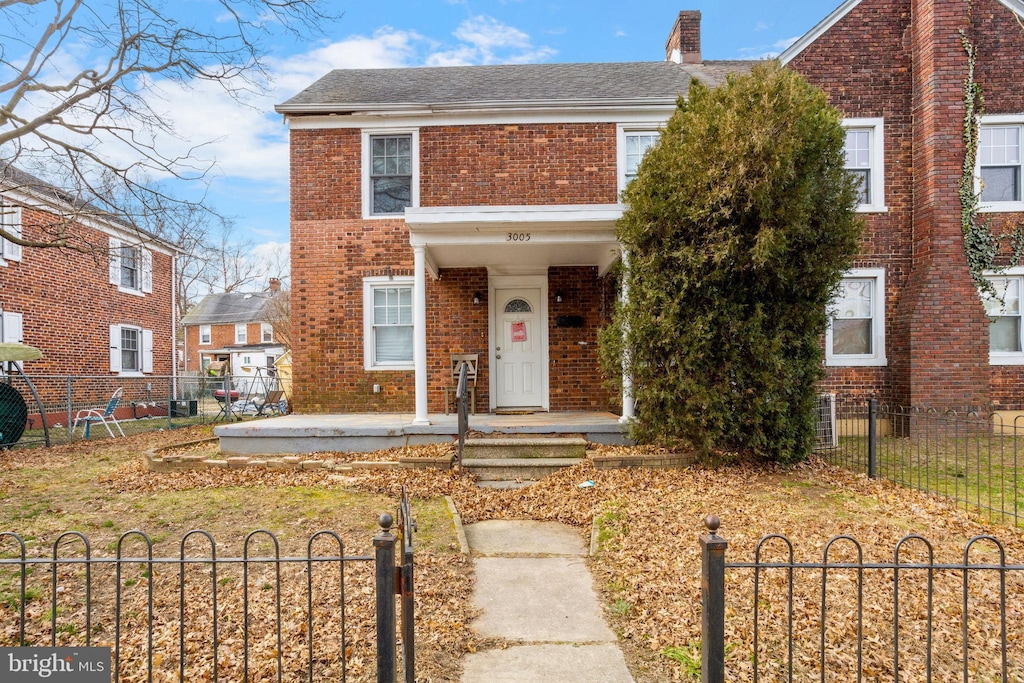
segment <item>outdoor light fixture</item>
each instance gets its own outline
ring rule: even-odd
[[[475,292],[473,296],[473,300],[472,301],[473,305],[479,305],[481,302],[481,295],[479,292]]]
[[[556,299],[556,303],[562,303],[563,299],[561,291],[557,291],[555,299]]]

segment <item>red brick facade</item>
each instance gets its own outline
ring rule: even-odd
[[[951,0],[864,0],[788,63],[826,91],[845,117],[884,117],[886,213],[867,213],[862,253],[855,266],[886,268],[886,367],[830,368],[826,387],[845,393],[874,393],[885,401],[907,404],[958,407],[994,405],[1007,406],[1021,404],[1022,373],[1019,368],[989,366],[988,321],[968,270],[960,222],[961,210],[957,184],[962,173],[964,146],[961,138],[964,113],[963,83],[968,61],[959,36],[962,28],[979,49],[976,77],[985,93],[985,113],[1024,113],[1024,97],[1020,84],[1020,59],[1024,52],[1024,33],[1011,11],[996,0],[976,0],[972,14],[967,14],[970,3]],[[997,227],[1022,217],[983,213]]]
[[[0,307],[4,312],[22,314],[22,341],[41,350],[44,358],[26,363],[25,370],[32,375],[85,375],[116,376],[110,365],[110,325],[125,325],[153,331],[153,375],[171,375],[173,367],[173,256],[167,248],[151,244],[143,246],[152,253],[152,293],[129,293],[110,283],[106,249],[110,235],[116,234],[127,243],[132,235],[106,232],[76,224],[71,228],[102,249],[101,253],[90,255],[50,248],[23,248],[21,261],[7,260],[6,267],[0,267]],[[52,220],[52,215],[29,204],[21,208],[23,238],[29,240],[44,240],[40,226]],[[17,196],[5,194],[5,200],[14,205],[22,204]]]
[[[941,406],[1016,406],[1024,402],[1024,366],[989,366],[988,320],[968,271],[961,230],[957,183],[963,170],[963,84],[967,62],[959,32],[963,28],[980,49],[976,77],[985,91],[985,113],[1024,115],[1020,65],[1024,49],[1024,30],[1012,11],[996,0],[962,0],[863,0],[787,62],[824,90],[847,119],[881,119],[884,144],[884,209],[864,214],[866,228],[856,268],[885,269],[885,365],[829,368],[825,388],[845,393],[874,394],[887,402]],[[404,219],[363,219],[361,166],[363,131],[354,127],[295,127],[291,133],[294,404],[299,412],[413,411],[415,390],[414,371],[367,372],[364,368],[363,282],[368,276],[412,277],[414,254]],[[419,207],[613,205],[618,195],[620,164],[616,123],[580,122],[568,123],[451,123],[442,117],[418,124]],[[615,298],[614,283],[591,267],[550,267],[547,271],[548,392],[551,410],[617,410],[620,399],[605,389],[597,360],[597,330],[607,323]],[[490,401],[488,270],[482,267],[443,269],[426,283],[429,412],[440,412],[450,353],[480,353],[477,404],[484,409]],[[699,12],[681,12],[666,49],[678,49],[684,63],[700,52]],[[1024,219],[1021,215],[983,214],[1000,230]],[[582,326],[560,325],[570,316]]]

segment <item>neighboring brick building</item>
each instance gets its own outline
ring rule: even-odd
[[[334,71],[278,108],[291,127],[294,406],[298,412],[415,411],[417,423],[442,409],[451,353],[479,353],[478,402],[491,410],[532,408],[551,411],[632,410],[630,397],[609,394],[598,367],[595,342],[618,293],[607,273],[621,252],[615,234],[619,193],[693,77],[715,86],[729,73],[748,71],[752,63],[702,61],[699,12],[683,11],[670,32],[665,63],[565,64]],[[862,207],[867,226],[861,256],[843,284],[834,322],[826,338],[827,388],[878,395],[885,401],[950,406],[1021,403],[1024,359],[1019,293],[1024,283],[1024,268],[993,278],[1007,293],[1004,306],[989,303],[992,327],[966,267],[957,186],[963,160],[963,80],[968,70],[960,29],[979,47],[976,78],[986,92],[979,174],[984,179],[983,208],[998,226],[1024,218],[1021,155],[1024,146],[1023,5],[1019,0],[973,0],[921,0],[848,0],[783,54],[782,61],[822,87],[846,117],[848,166],[865,179]]]
[[[208,294],[182,318],[184,345],[184,375],[204,371],[213,363],[222,363],[235,380],[235,388],[247,393],[250,386],[254,386],[254,393],[265,394],[269,387],[277,385],[270,378],[276,375],[274,364],[287,350],[279,339],[274,338],[275,321],[283,320],[287,313],[288,292],[281,291],[280,279],[272,278],[267,292],[233,292]]]
[[[60,190],[12,167],[0,167],[0,219],[6,229],[28,240],[45,241],[54,225],[70,220],[69,230],[97,249],[89,254],[59,248],[24,248],[3,239],[0,263],[0,340],[19,342],[40,348],[43,358],[26,364],[26,372],[33,375],[86,375],[120,377],[167,376],[173,374],[176,324],[173,281],[177,249],[108,214],[80,205],[72,206],[70,198]]]

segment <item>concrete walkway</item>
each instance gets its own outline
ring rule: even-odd
[[[462,683],[552,683],[634,683],[614,635],[606,624],[585,562],[586,546],[578,531],[560,523],[494,520],[466,526],[465,532],[474,560],[476,579],[473,602],[483,613],[471,624],[480,637],[502,639],[514,643],[509,648],[478,651],[465,656]]]

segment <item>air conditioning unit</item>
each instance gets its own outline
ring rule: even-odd
[[[835,395],[831,393],[824,393],[819,396],[817,415],[815,451],[838,448]]]

